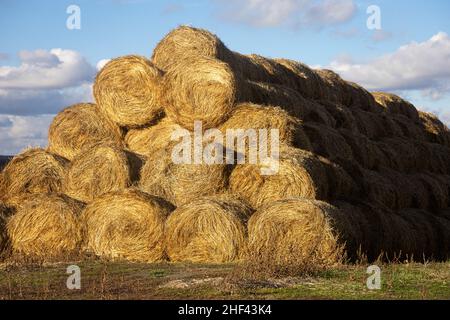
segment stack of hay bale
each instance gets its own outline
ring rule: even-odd
[[[314,70],[296,61],[240,54],[230,50],[214,35],[207,31],[183,26],[172,31],[157,45],[151,59],[132,55],[111,60],[97,75],[94,87],[95,104],[82,103],[67,108],[57,115],[50,127],[48,149],[28,149],[14,158],[0,174],[0,248],[4,256],[22,256],[44,259],[61,259],[85,253],[108,259],[153,262],[160,260],[222,263],[266,256],[280,264],[302,261],[323,266],[335,264],[345,255],[354,260],[362,253],[372,260],[379,256],[436,259],[447,259],[450,255],[450,131],[435,116],[418,111],[411,104],[392,94],[370,93],[356,84],[347,82],[330,70]],[[279,173],[262,176],[263,163],[205,164],[175,164],[171,157],[176,142],[171,140],[172,133],[179,129],[192,134],[195,121],[201,121],[203,129],[278,129],[280,138]]]

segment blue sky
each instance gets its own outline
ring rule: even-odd
[[[71,103],[91,100],[91,84],[100,60],[133,53],[150,56],[155,45],[171,29],[183,23],[205,28],[215,33],[233,50],[245,53],[256,53],[271,57],[284,57],[301,61],[315,67],[325,67],[334,69],[347,79],[358,82],[372,90],[380,89],[395,92],[411,100],[419,108],[437,113],[446,123],[450,123],[450,2],[446,0],[423,1],[391,0],[200,0],[189,1],[135,0],[46,1],[0,0],[0,154],[15,153],[28,145],[45,145],[47,128],[54,114]],[[66,29],[67,6],[77,4],[81,11],[81,30]],[[370,5],[378,5],[381,11],[381,30],[370,30],[365,26],[369,15],[365,12]]]

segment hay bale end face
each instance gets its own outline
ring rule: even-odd
[[[248,249],[247,258],[250,262],[266,264],[266,267],[278,269],[291,269],[295,271],[310,271],[332,266],[340,262],[344,256],[339,240],[333,231],[329,217],[330,212],[338,210],[327,203],[299,198],[294,198],[274,202],[259,209],[250,219],[248,225]]]
[[[6,229],[6,225],[9,217],[12,215],[13,211],[10,207],[0,201],[0,261],[4,259],[7,254],[6,250],[7,250],[9,242],[9,240]]]
[[[96,105],[87,103],[80,103],[67,108],[60,112],[54,119],[49,129],[49,151],[59,155],[67,159],[72,160],[79,154],[81,150],[101,142],[108,143],[114,143],[121,147],[122,143],[122,136],[121,129],[116,125],[110,121],[100,113]]]
[[[24,194],[58,193],[62,191],[67,164],[67,160],[44,150],[39,148],[33,148],[25,151],[13,158],[3,170],[0,188],[4,200],[17,195]]]
[[[24,198],[20,206],[17,207],[17,212],[8,220],[7,227],[7,233],[10,240],[13,256],[48,261],[70,258],[79,255],[82,238],[79,220],[79,215],[83,208],[83,204],[64,195],[52,194],[43,194]]]
[[[160,198],[149,195],[134,189],[130,189],[122,191],[103,195],[87,206],[81,216],[84,239],[84,250],[103,258],[124,260],[150,263],[164,260],[164,248],[163,244],[164,236],[164,223],[168,215],[174,208],[171,204]]]
[[[131,158],[132,154],[125,151],[117,146],[108,144],[99,144],[89,149],[83,151],[81,155],[72,162],[67,170],[67,174],[64,185],[64,192],[68,195],[78,200],[88,203],[92,201],[97,197],[109,192],[118,191],[125,189],[131,186],[134,179],[137,179],[139,168],[134,168],[134,161],[135,157]]]
[[[127,127],[135,127],[144,125],[159,117],[163,110],[160,98],[163,73],[146,58],[133,55],[115,58],[107,63],[97,75],[94,85],[94,96],[100,110],[111,120],[120,126]]]
[[[204,129],[213,128],[218,126],[228,118],[237,100],[241,86],[237,77],[232,71],[229,66],[219,60],[203,57],[196,57],[192,59],[181,60],[167,70],[164,79],[164,99],[165,111],[168,117],[173,121],[186,129],[193,130],[195,121],[201,121]]]
[[[166,249],[170,260],[174,262],[217,263],[223,263],[232,262],[240,259],[245,248],[246,234],[245,223],[252,212],[250,208],[242,202],[228,197],[222,197],[218,196],[199,199],[188,204],[179,207],[171,214],[166,222]]]

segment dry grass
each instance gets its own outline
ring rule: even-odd
[[[202,198],[190,203],[179,207],[170,215],[166,223],[166,248],[170,261],[177,262],[216,263],[225,263],[239,260],[242,256],[243,251],[245,247],[246,233],[245,223],[252,212],[249,206],[241,201],[232,199],[227,196],[218,196],[214,197]]]
[[[150,122],[162,114],[161,91],[161,86],[163,73],[148,60],[144,57],[131,55],[114,59],[107,63],[97,75],[94,85],[94,95],[100,110],[110,119],[121,126],[128,127],[134,127],[144,125]]]
[[[81,103],[69,107],[60,112],[54,119],[49,129],[48,144],[49,142],[48,150],[53,153],[57,154],[71,161],[75,159],[82,150],[102,142],[116,144],[121,147],[122,143],[122,133],[119,127],[100,114],[98,107],[95,104]]]
[[[138,262],[156,262],[164,259],[163,232],[165,219],[174,208],[171,204],[161,199],[133,189],[121,191],[105,194],[88,205],[83,212],[81,217],[84,239],[84,250],[106,259],[123,259]]]

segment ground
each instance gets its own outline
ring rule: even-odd
[[[233,277],[235,265],[152,264],[138,264],[119,262],[86,261],[80,262],[22,266],[0,265],[0,299],[214,299],[450,299],[450,262],[445,263],[380,265],[382,285],[381,290],[369,290],[366,285],[367,275],[367,265],[349,265],[322,272],[312,277],[290,278],[262,281],[247,281]],[[67,290],[67,267],[71,264],[79,265],[81,272],[81,290]]]

